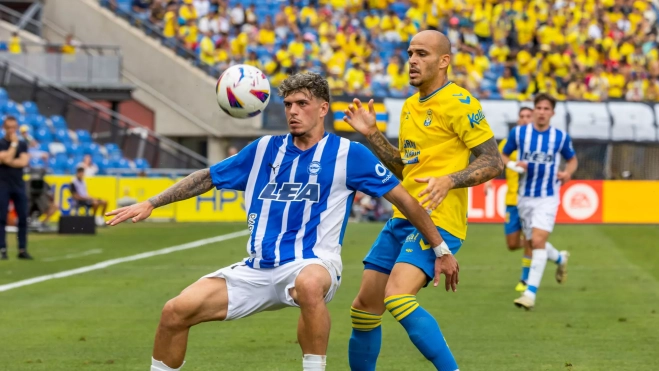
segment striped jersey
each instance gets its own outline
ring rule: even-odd
[[[360,191],[374,197],[381,197],[400,183],[365,146],[326,132],[324,136],[315,146],[303,151],[295,147],[291,134],[280,136],[265,136],[251,143],[237,154],[213,165],[210,169],[213,185],[218,189],[230,189],[244,191],[245,205],[250,236],[247,246],[248,257],[244,263],[253,268],[273,268],[299,259],[319,258],[332,262],[340,272],[342,265],[340,255],[342,242],[355,192]]]
[[[526,197],[540,197],[559,196],[560,184],[557,179],[560,163],[559,153],[566,161],[576,156],[569,135],[563,131],[550,126],[547,130],[541,132],[536,129],[532,123],[524,126],[517,126],[511,131],[502,152],[508,156],[514,151],[518,150],[518,161],[524,161],[528,163],[528,170],[519,177],[519,195]]]

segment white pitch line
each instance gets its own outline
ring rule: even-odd
[[[80,257],[82,257],[95,254],[99,254],[103,252],[103,249],[92,249],[80,253],[76,253],[68,254],[67,255],[48,258],[43,259],[40,261],[49,262],[72,259]]]
[[[239,237],[249,235],[249,230],[244,230],[214,237],[190,242],[183,244],[152,251],[142,253],[130,256],[100,262],[92,265],[69,270],[19,281],[3,285],[0,285],[0,293],[9,290],[42,282],[54,279],[67,277],[92,271],[106,268],[110,266],[122,263],[144,259],[159,255],[163,255],[175,252],[194,248]]]

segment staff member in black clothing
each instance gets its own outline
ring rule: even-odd
[[[9,205],[9,200],[13,201],[18,217],[18,235],[19,259],[33,259],[27,252],[27,207],[28,201],[26,193],[26,187],[23,178],[23,168],[29,165],[29,161],[28,148],[25,142],[19,141],[17,120],[11,116],[7,116],[4,121],[3,126],[5,133],[5,137],[0,140],[0,259],[7,260],[7,250],[5,230]]]

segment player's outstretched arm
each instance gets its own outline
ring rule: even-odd
[[[445,176],[424,178],[416,178],[415,181],[422,183],[428,183],[428,186],[420,193],[418,197],[427,196],[419,203],[425,207],[429,203],[428,208],[433,210],[441,203],[448,193],[450,189],[470,187],[478,185],[496,177],[503,171],[504,167],[502,159],[495,139],[492,138],[479,145],[471,149],[476,159],[463,170]]]
[[[355,98],[349,108],[344,111],[345,115],[343,119],[357,131],[366,137],[371,146],[374,153],[380,160],[397,178],[402,180],[404,164],[401,157],[399,149],[391,144],[387,139],[383,133],[378,130],[376,123],[376,113],[374,108],[372,98],[368,104],[368,110],[365,109],[359,99]]]
[[[399,209],[412,224],[416,227],[438,256],[435,267],[434,287],[439,284],[441,274],[446,275],[445,284],[445,289],[448,291],[450,287],[454,293],[457,288],[459,267],[458,263],[444,242],[432,220],[428,214],[406,190],[399,184],[383,196]]]
[[[107,216],[114,216],[114,218],[105,224],[113,226],[131,218],[134,223],[149,217],[153,209],[175,202],[183,200],[200,195],[212,189],[213,185],[209,169],[204,169],[195,172],[183,179],[156,196],[148,200],[136,204],[111,211],[105,214]]]

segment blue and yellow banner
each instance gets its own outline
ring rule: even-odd
[[[353,102],[348,100],[341,100],[341,98],[334,97],[330,107],[334,118],[333,125],[335,131],[340,132],[356,132],[347,122],[343,121],[344,111]],[[375,101],[374,104],[374,108],[376,112],[376,123],[380,131],[385,132],[387,128],[387,123],[389,120],[387,109],[384,103]],[[365,100],[361,100],[365,106],[371,98]]]

